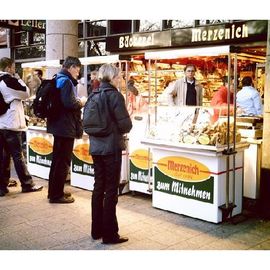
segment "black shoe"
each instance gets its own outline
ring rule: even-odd
[[[102,235],[92,235],[94,234],[91,235],[94,240],[98,240],[102,238]]]
[[[64,197],[67,197],[65,198],[70,197],[71,197],[72,194],[70,192],[66,191],[64,191]],[[50,199],[49,194],[47,195],[47,199]]]
[[[35,186],[24,188],[22,188],[22,193],[34,192],[41,191],[43,188],[43,186],[35,185]]]
[[[62,196],[62,197],[55,199],[50,199],[49,202],[52,203],[66,204],[67,203],[73,203],[75,200],[72,196],[68,197]]]
[[[0,196],[2,197],[6,195],[9,191],[7,187],[5,188],[1,188],[0,191]]]
[[[108,239],[104,238],[102,243],[105,244],[119,244],[125,242],[129,241],[128,240],[128,238],[126,237],[120,237],[119,235],[119,237],[111,239]]]
[[[17,184],[16,180],[12,179],[10,179],[9,182],[8,187],[16,187],[17,185]]]

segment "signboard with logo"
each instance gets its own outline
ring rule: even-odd
[[[94,180],[94,172],[93,161],[91,156],[89,153],[89,141],[88,136],[83,136],[83,138],[81,139],[76,139],[74,143],[74,147],[73,151],[71,167],[71,185],[83,188],[89,190],[93,190]]]
[[[84,134],[82,139],[75,139],[74,144],[72,159],[71,166],[71,185],[89,190],[94,190],[94,169],[92,156],[89,153],[89,136]],[[127,178],[127,162],[126,153],[124,150],[122,153],[122,163],[121,178],[119,188],[119,192],[120,194],[128,192],[129,188]]]
[[[110,36],[106,38],[106,51],[114,52],[141,50],[164,48],[179,47],[202,46],[229,45],[233,45],[252,42],[267,41],[267,30],[268,24],[267,20],[251,20],[249,21],[238,21],[230,23],[191,27],[180,29],[172,29],[158,32],[126,34]]]
[[[49,173],[52,160],[53,142],[53,137],[50,133],[49,135],[44,128],[40,128],[40,130],[33,130],[29,128],[27,131],[27,163],[30,174],[46,179],[50,178],[49,177]]]
[[[147,194],[151,194],[152,188],[153,177],[152,170],[152,154],[149,148],[142,144],[141,143],[142,138],[143,140],[144,135],[143,131],[146,125],[147,115],[145,114],[140,114],[140,120],[135,120],[133,117],[132,120],[133,126],[128,136],[129,136],[129,178],[130,182],[129,187],[131,191],[135,191],[140,192]]]
[[[169,150],[160,146],[152,148],[153,157],[154,177],[152,201],[154,207],[158,208],[216,223],[222,222],[222,212],[218,207],[226,203],[226,157],[222,155],[218,155],[214,152],[211,154],[204,150],[197,152],[185,151],[181,152],[176,149]],[[235,207],[233,211],[233,216],[241,213],[242,209],[242,184],[243,162],[243,151],[239,151],[236,155],[236,167],[235,176],[236,180],[235,187]],[[232,197],[232,171],[230,171],[230,200]],[[232,160],[231,158],[230,170],[232,170]]]
[[[12,28],[13,29],[29,31],[33,31],[38,32],[45,33],[46,29],[46,20],[0,20],[0,27]]]

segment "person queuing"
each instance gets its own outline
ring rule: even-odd
[[[104,137],[90,136],[90,153],[93,159],[95,179],[94,188],[92,196],[92,223],[91,234],[93,239],[97,239],[102,238],[104,244],[116,244],[128,241],[128,238],[122,237],[118,234],[119,229],[116,214],[116,207],[118,200],[118,189],[120,181],[122,157],[122,152],[125,148],[125,144],[123,135],[131,130],[132,126],[132,123],[125,105],[125,101],[123,96],[116,88],[121,79],[120,69],[110,64],[105,64],[100,67],[98,77],[101,82],[100,89],[106,89],[105,93],[107,96],[109,110],[111,114],[112,132],[108,135]]]
[[[43,187],[35,184],[27,168],[22,149],[22,132],[27,129],[26,125],[23,105],[22,101],[30,97],[30,90],[15,72],[15,64],[12,59],[5,57],[0,59],[0,90],[6,103],[8,103],[10,107],[3,115],[0,115],[0,156],[1,161],[0,172],[0,196],[5,196],[9,191],[8,187],[10,171],[10,154],[13,160],[15,169],[22,187],[22,192],[32,192],[41,191]]]
[[[57,116],[52,118],[48,116],[47,123],[47,132],[53,134],[54,139],[53,148],[52,163],[50,169],[49,177],[48,198],[50,203],[73,203],[74,199],[70,192],[64,191],[64,185],[69,172],[71,161],[74,142],[74,138],[81,138],[83,133],[81,117],[81,109],[84,105],[87,99],[84,97],[79,98],[77,95],[77,91],[76,87],[81,65],[79,58],[68,56],[64,61],[61,71],[57,74],[56,81],[56,86],[60,91],[60,104]]]

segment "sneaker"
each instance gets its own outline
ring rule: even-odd
[[[33,192],[41,191],[43,188],[43,186],[35,185],[35,186],[24,188],[22,188],[22,193],[26,193]]]
[[[1,188],[0,191],[0,196],[2,197],[6,195],[9,191],[7,187],[5,188]]]
[[[72,194],[70,192],[66,191],[64,191],[64,197],[71,197]],[[49,197],[49,193],[47,196],[47,199],[51,199]]]
[[[10,179],[9,182],[8,187],[16,187],[17,185],[17,184],[16,180],[12,179]]]
[[[62,196],[62,197],[55,199],[50,199],[49,202],[52,203],[66,204],[67,203],[73,203],[75,200],[72,196],[68,197]]]

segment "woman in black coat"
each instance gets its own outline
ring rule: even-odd
[[[90,153],[92,156],[94,164],[95,178],[94,188],[92,198],[92,223],[91,234],[93,239],[97,239],[102,238],[104,244],[116,244],[128,241],[128,238],[122,237],[118,234],[119,229],[116,214],[116,207],[118,200],[118,190],[121,172],[122,152],[125,148],[124,139],[123,135],[131,130],[132,126],[132,123],[126,108],[124,98],[116,87],[119,83],[120,78],[120,70],[112,64],[104,64],[99,70],[100,89],[106,89],[105,93],[107,96],[108,105],[111,115],[112,127],[113,125],[112,131],[108,136],[100,137],[90,136]]]

